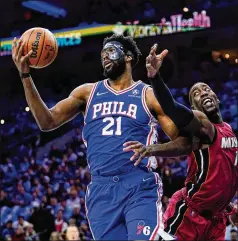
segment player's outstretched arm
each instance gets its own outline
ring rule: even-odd
[[[167,143],[150,145],[146,146],[139,142],[135,141],[131,141],[124,143],[123,148],[124,146],[123,151],[126,152],[130,152],[130,151],[134,152],[134,153],[130,159],[131,161],[135,161],[134,165],[137,166],[143,159],[143,158],[152,156],[169,157],[175,157],[179,156],[188,155],[192,150],[192,141],[188,139],[190,138],[179,136],[174,140]]]
[[[191,151],[206,148],[214,141],[216,134],[215,129],[213,125],[208,119],[205,114],[199,111],[194,111],[194,115],[200,120],[203,126],[200,131],[200,137],[205,136],[207,138],[199,138],[195,136],[189,136],[185,137],[181,136],[178,136],[178,131],[174,125],[168,117],[158,110],[157,109],[158,114],[158,118],[160,122],[161,126],[164,131],[172,140],[170,142],[162,144],[158,144],[150,145],[146,146],[139,142],[135,141],[130,141],[123,144],[124,148],[122,149],[126,152],[132,151],[134,154],[130,160],[135,162],[135,167],[141,162],[144,157],[156,156],[167,157],[174,157],[178,156],[187,155],[191,153]],[[204,139],[209,139],[209,144],[204,144]],[[156,108],[159,109],[159,105],[158,107],[155,103]]]
[[[195,132],[199,131],[201,126],[197,118],[193,114],[191,110],[179,103],[174,99],[169,89],[159,74],[159,70],[162,64],[163,60],[166,56],[168,54],[168,50],[164,50],[160,55],[156,55],[157,45],[156,43],[152,48],[146,60],[147,75],[149,79],[153,89],[154,94],[157,100],[160,104],[165,114],[172,120],[179,130],[187,133],[190,132]]]
[[[26,56],[23,56],[23,48],[24,44],[21,40],[17,42],[14,38],[12,49],[12,57],[17,68],[19,72],[23,83],[26,99],[32,113],[38,125],[42,131],[48,131],[53,130],[75,117],[79,112],[83,111],[85,106],[92,87],[92,84],[83,85],[77,88],[71,93],[69,97],[61,101],[52,108],[50,110],[45,104],[41,98],[33,81],[30,75],[30,69],[27,61],[31,53],[30,51]]]

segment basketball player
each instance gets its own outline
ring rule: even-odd
[[[30,51],[26,56],[22,56],[24,42],[14,39],[12,53],[13,59],[22,79],[27,102],[39,126],[42,131],[52,131],[72,119],[80,113],[84,114],[84,122],[83,136],[87,149],[87,157],[93,181],[89,184],[86,196],[86,206],[89,223],[94,239],[101,240],[153,240],[157,233],[166,240],[174,239],[163,231],[161,196],[163,191],[160,176],[150,171],[156,158],[144,158],[137,168],[130,160],[130,153],[123,153],[123,143],[130,140],[138,140],[144,144],[151,144],[156,141],[157,137],[155,129],[157,123],[152,113],[156,116],[163,130],[172,140],[178,136],[178,129],[168,116],[164,114],[150,87],[139,81],[135,82],[132,77],[132,69],[139,61],[140,51],[132,38],[119,35],[114,35],[104,40],[101,56],[101,60],[105,75],[107,79],[91,84],[82,85],[73,90],[69,97],[56,104],[53,108],[49,109],[44,103],[34,84],[27,61],[31,53]],[[148,74],[159,69],[167,51],[163,51],[158,59],[150,64],[154,68],[148,70]]]
[[[227,216],[231,215],[230,221],[234,224],[238,224],[238,210],[230,202],[234,196],[238,188],[238,150],[237,139],[229,124],[223,122],[219,107],[219,101],[217,96],[207,84],[199,82],[192,86],[189,93],[189,98],[191,106],[195,115],[200,121],[200,125],[193,123],[193,127],[196,131],[189,130],[190,134],[192,133],[192,139],[186,132],[184,137],[180,137],[166,144],[158,144],[146,146],[141,143],[132,141],[124,144],[124,151],[135,151],[131,159],[133,161],[137,159],[135,165],[139,165],[140,161],[145,157],[154,156],[170,156],[189,155],[188,164],[188,172],[185,184],[185,188],[176,192],[172,197],[168,207],[164,215],[165,231],[176,236],[178,240],[224,240],[226,226]],[[183,125],[182,118],[173,119],[177,116],[181,114],[181,110],[176,107],[176,102],[161,78],[157,78],[158,84],[150,77],[153,88],[155,94],[160,103],[163,110],[174,122]],[[155,58],[156,45],[149,58]],[[167,101],[165,106],[163,99],[166,95]],[[184,106],[183,111],[188,111]]]

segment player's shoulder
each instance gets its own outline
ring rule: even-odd
[[[231,125],[226,122],[223,122],[223,127],[226,128],[231,129],[229,130],[233,131]]]
[[[72,96],[76,98],[83,99],[87,99],[91,92],[94,87],[96,86],[97,82],[95,83],[86,83],[77,87],[71,92],[70,96]]]
[[[205,113],[202,112],[197,110],[192,110],[194,115],[199,119],[201,120],[202,119],[208,119],[208,118]]]
[[[154,95],[154,92],[152,87],[150,85],[143,83],[144,84],[143,88],[145,88],[145,90],[146,96],[151,97],[155,96]]]

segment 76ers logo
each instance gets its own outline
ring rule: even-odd
[[[150,235],[150,231],[151,233],[150,229],[152,229],[148,226],[145,226],[145,222],[141,220],[142,221],[139,221],[137,228],[137,235],[140,235],[142,233],[147,236]]]
[[[139,94],[139,90],[135,89],[132,91],[133,96],[134,95],[138,95]]]

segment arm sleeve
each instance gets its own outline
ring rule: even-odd
[[[183,133],[196,132],[200,132],[201,124],[197,117],[195,117],[193,113],[190,109],[179,103],[174,99],[169,89],[163,80],[159,73],[154,77],[149,79],[150,82],[154,92],[154,94],[164,112],[175,124],[179,130]]]

